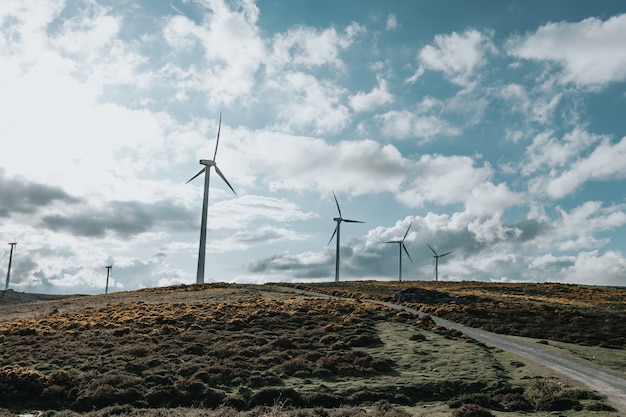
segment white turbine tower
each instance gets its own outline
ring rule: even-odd
[[[407,249],[404,243],[404,241],[406,238],[408,234],[412,224],[411,222],[404,236],[401,240],[397,240],[387,241],[383,243],[394,243],[398,244],[399,256],[399,262],[398,271],[399,281],[402,281],[402,250],[404,249],[405,252],[412,264],[413,262]]]
[[[439,255],[427,242],[427,245],[431,250],[434,254],[435,261],[435,280],[438,281],[438,264],[439,258],[443,257],[452,253],[452,251]]]
[[[107,274],[105,290],[105,295],[109,294],[108,293],[109,280],[111,273],[111,271],[113,266],[113,262],[110,262],[110,264],[104,267],[107,269]]]
[[[7,273],[5,288],[5,292],[9,288],[10,276],[12,261],[12,260],[14,249],[18,242],[16,241],[14,242],[10,242],[9,245],[11,246],[10,253],[8,268]]]
[[[335,282],[339,282],[339,275],[340,253],[340,228],[341,222],[356,223],[365,223],[357,220],[344,219],[342,216],[341,211],[335,194],[333,190],[333,194],[339,213],[339,217],[332,218],[337,224],[335,229],[327,245],[332,241],[336,233],[336,254],[335,277]]]
[[[224,175],[215,163],[218,148],[221,126],[221,112],[220,114],[216,145],[213,160],[207,160],[203,159],[198,162],[204,166],[198,173],[187,182],[187,184],[203,173],[205,174],[204,189],[201,224],[199,250],[196,283],[199,284],[204,284],[204,278],[205,263],[206,241],[207,217],[209,194],[210,170],[212,166],[216,172],[236,195],[236,193]]]

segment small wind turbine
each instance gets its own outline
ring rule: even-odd
[[[409,253],[404,243],[404,241],[406,238],[409,232],[409,231],[412,224],[411,222],[404,236],[401,240],[397,240],[387,241],[383,243],[396,243],[400,246],[398,246],[399,250],[399,262],[398,271],[399,281],[402,281],[402,250],[403,248],[405,252],[411,262],[412,263],[413,263]]]
[[[438,262],[439,258],[443,257],[452,253],[452,251],[439,255],[427,242],[427,245],[431,250],[434,254],[435,261],[435,280],[438,281]]]
[[[339,274],[340,252],[340,226],[341,222],[356,223],[365,223],[357,220],[344,219],[342,216],[341,211],[335,194],[333,190],[333,194],[339,213],[339,217],[332,218],[337,224],[335,229],[327,245],[329,245],[335,236],[335,234],[337,235],[336,240],[336,254],[335,277],[335,282],[339,282]]]
[[[108,265],[105,267],[107,270],[107,274],[105,291],[105,295],[109,293],[108,292],[109,278],[111,274],[111,270],[113,266],[113,262],[110,262],[110,265]]]
[[[12,260],[14,249],[18,242],[16,241],[14,242],[10,242],[9,244],[11,247],[10,252],[10,256],[9,261],[7,274],[5,287],[5,291],[9,289],[10,276],[12,261]]]
[[[204,284],[205,255],[206,249],[206,239],[207,217],[209,193],[210,173],[211,166],[212,168],[213,166],[216,172],[236,195],[236,193],[226,178],[216,164],[215,160],[218,148],[221,126],[221,112],[220,114],[216,145],[213,160],[207,160],[203,159],[198,162],[204,166],[198,173],[187,182],[187,184],[203,173],[205,174],[204,189],[201,224],[199,250],[197,271],[196,284]]]

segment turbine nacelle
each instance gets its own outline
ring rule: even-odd
[[[203,159],[199,161],[200,164],[208,166],[216,166],[216,162],[212,160],[209,160]]]

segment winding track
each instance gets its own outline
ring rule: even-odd
[[[474,339],[495,347],[502,349],[520,356],[528,360],[549,368],[571,379],[582,383],[603,397],[615,407],[618,411],[626,416],[626,377],[609,372],[601,368],[586,362],[554,352],[538,344],[529,343],[498,334],[456,323],[430,315],[435,323],[447,327],[452,327]],[[373,303],[394,309],[411,313],[420,317],[426,316],[427,314],[402,305],[374,300],[365,299],[360,301]],[[279,289],[317,297],[329,297],[329,295],[282,286]],[[330,296],[330,298],[338,299],[343,297]]]

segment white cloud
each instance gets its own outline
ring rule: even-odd
[[[403,158],[396,148],[390,145],[383,146],[371,140],[353,141],[343,141],[333,145],[319,139],[300,136],[294,136],[268,131],[252,133],[242,130],[237,132],[236,148],[233,152],[237,159],[232,162],[238,166],[236,174],[244,181],[251,185],[257,183],[272,190],[318,191],[322,194],[328,194],[332,190],[358,195],[371,192],[393,191],[398,189],[406,174],[406,167],[411,162]]]
[[[626,14],[622,14],[603,21],[597,18],[588,18],[576,23],[559,22],[546,24],[540,27],[536,32],[523,37],[510,40],[509,45],[509,53],[520,58],[527,59],[552,61],[561,65],[563,69],[560,81],[564,83],[574,83],[578,85],[596,88],[611,82],[626,80],[626,49],[622,46],[626,37]]]
[[[268,84],[273,88],[281,93],[284,99],[279,105],[278,117],[281,121],[280,126],[290,132],[312,132],[318,135],[335,134],[344,129],[350,121],[350,113],[348,107],[343,104],[347,91],[331,82],[320,80],[309,74],[299,72],[297,73],[288,73]]]
[[[595,143],[601,140],[601,136],[592,134],[580,128],[575,128],[574,130],[566,134],[560,140],[554,137],[554,133],[551,131],[542,132],[533,139],[533,143],[526,149],[527,160],[522,167],[521,172],[525,175],[530,175],[538,171],[547,169],[562,168],[581,156],[581,153],[586,150]]]
[[[386,30],[394,30],[398,28],[397,16],[395,14],[391,14],[387,17],[386,26]]]
[[[464,156],[455,156],[425,155],[416,162],[415,167],[410,174],[411,179],[406,187],[397,196],[398,200],[410,207],[420,207],[426,202],[442,205],[465,202],[471,195],[472,191],[490,178],[493,172],[490,166],[486,164],[481,167],[476,167],[474,159]]]
[[[517,84],[508,84],[499,91],[499,95],[512,105],[512,110],[521,114],[527,122],[534,122],[542,124],[550,123],[553,119],[554,113],[558,105],[563,99],[563,94],[555,92],[551,90],[547,92],[542,90],[538,93],[531,97],[531,95],[524,86]]]
[[[259,34],[259,29],[256,25],[260,10],[250,1],[241,1],[237,10],[232,10],[221,0],[209,2],[201,24],[197,24],[187,17],[177,16],[169,18],[163,29],[164,39],[173,47],[171,53],[181,55],[180,61],[172,60],[174,62],[185,62],[184,54],[200,51],[204,58],[201,70],[190,63],[188,67],[170,64],[167,74],[178,76],[179,89],[210,92],[210,99],[213,104],[230,103],[237,99],[245,99],[252,89],[256,82],[255,76],[260,66],[267,59],[265,45]]]
[[[454,31],[448,35],[435,35],[434,45],[427,45],[418,53],[418,61],[420,66],[415,74],[407,81],[413,83],[426,70],[441,71],[453,83],[466,87],[471,85],[475,75],[475,71],[486,63],[486,53],[496,51],[490,39],[492,34],[482,33],[476,30],[468,30],[460,35]]]
[[[539,222],[544,231],[535,235],[529,240],[525,241],[525,246],[533,251],[556,250],[565,252],[599,248],[609,243],[609,239],[597,237],[601,233],[611,232],[626,225],[626,213],[623,206],[617,205],[604,206],[600,201],[587,201],[575,207],[568,211],[557,207],[557,216],[550,219],[542,209],[533,207],[527,218]]]
[[[295,68],[309,68],[329,65],[335,69],[344,70],[345,66],[339,55],[341,51],[347,49],[366,29],[362,26],[354,23],[345,29],[343,33],[339,33],[335,28],[330,28],[320,31],[314,28],[306,27],[297,27],[284,33],[277,34],[272,41],[271,51],[266,62],[269,74],[273,74],[284,69],[291,70]]]
[[[381,131],[385,137],[395,139],[420,138],[425,140],[429,140],[437,136],[456,136],[460,134],[459,129],[449,125],[446,121],[436,115],[422,114],[418,111],[417,113],[406,110],[398,111],[394,110],[380,115],[375,116],[375,120],[381,125]]]
[[[505,183],[495,185],[489,182],[485,182],[475,186],[466,197],[465,201],[465,205],[467,213],[477,216],[481,216],[490,215],[496,213],[502,213],[510,207],[522,204],[526,201],[525,197],[511,191]]]
[[[616,143],[612,143],[608,138],[603,138],[588,156],[581,156],[560,171],[552,170],[546,177],[537,177],[530,182],[530,190],[534,193],[544,193],[555,199],[562,198],[570,194],[583,184],[589,181],[599,181],[626,178],[626,166],[623,162],[626,157],[626,136]]]
[[[359,92],[356,94],[350,97],[350,104],[353,110],[358,113],[359,112],[369,111],[377,107],[383,106],[392,103],[395,97],[389,91],[387,81],[379,76],[378,78],[378,86],[368,93]]]

